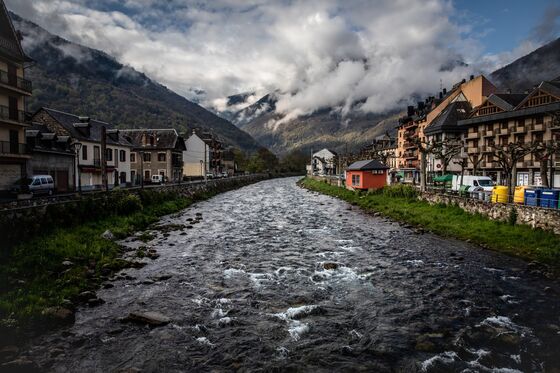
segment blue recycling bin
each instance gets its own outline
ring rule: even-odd
[[[559,202],[558,204],[560,194],[560,190],[556,189],[542,189],[539,204],[539,206],[549,208],[553,208],[557,210]]]
[[[525,205],[530,206],[535,206],[535,207],[539,206],[539,202],[541,195],[542,190],[540,189],[532,188],[529,188],[525,189]]]

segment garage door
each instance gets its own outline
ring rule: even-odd
[[[12,165],[14,164],[5,165],[7,164],[0,164],[0,190],[9,190],[13,183],[17,181],[21,176],[21,166],[18,164]]]
[[[69,183],[69,177],[67,169],[62,171],[56,171],[55,180],[55,187],[57,192],[68,192],[69,190],[68,181]]]

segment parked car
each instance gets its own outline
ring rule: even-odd
[[[206,176],[206,178],[210,179],[214,178],[214,174],[212,173],[207,173]]]
[[[452,190],[458,191],[461,185],[471,186],[471,190],[476,187],[480,187],[485,191],[492,191],[495,184],[490,177],[484,176],[478,176],[464,175],[461,183],[461,175],[453,175],[452,184]]]
[[[221,177],[226,178],[229,176],[227,172],[223,171],[225,172],[222,172]]]
[[[33,195],[38,195],[43,194],[52,195],[55,190],[54,181],[51,175],[35,175],[29,178],[23,178],[14,183],[10,191],[15,194],[22,194],[29,193]]]
[[[152,174],[151,179],[152,184],[156,184],[160,185],[164,183],[164,176],[160,175],[153,175]]]

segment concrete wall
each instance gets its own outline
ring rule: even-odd
[[[448,205],[453,204],[472,214],[480,214],[493,220],[508,221],[512,207],[517,211],[517,224],[521,224],[528,225],[534,228],[539,228],[552,231],[557,234],[560,234],[560,210],[552,209],[546,209],[514,204],[508,204],[492,203],[445,194],[430,192],[425,192],[418,198],[433,204],[442,203]]]

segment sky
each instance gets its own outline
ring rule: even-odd
[[[448,88],[471,74],[488,73],[526,54],[560,35],[560,3],[550,0],[287,0],[165,0],[4,0],[10,10],[71,41],[102,50],[186,97],[218,110],[237,110],[274,91],[278,98],[276,109],[287,121],[326,107],[345,115],[354,110],[379,113],[402,107],[412,95],[434,94],[443,86]],[[227,108],[227,95],[250,92],[246,102]]]

